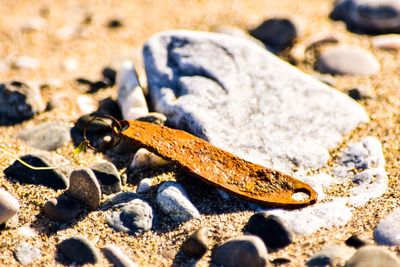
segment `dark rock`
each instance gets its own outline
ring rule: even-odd
[[[181,248],[182,250],[187,256],[195,258],[200,258],[207,252],[209,243],[208,238],[208,228],[203,226],[197,230],[191,235],[186,239]]]
[[[26,265],[30,264],[38,258],[41,257],[41,250],[36,247],[31,245],[31,244],[24,242],[22,242],[17,245],[14,251],[14,255],[18,262],[22,264],[22,265]]]
[[[250,234],[255,235],[261,238],[267,247],[271,249],[279,249],[285,247],[293,242],[293,233],[279,217],[273,215],[269,215],[265,212],[261,212],[253,215],[249,220],[245,227],[245,231],[249,232]]]
[[[241,236],[227,241],[214,249],[212,256],[212,262],[220,266],[229,267],[266,267],[268,260],[268,255],[267,250],[262,240],[255,236]]]
[[[103,253],[110,263],[115,267],[137,267],[137,264],[130,259],[120,248],[114,245],[106,245],[102,250]]]
[[[66,192],[66,194],[79,201],[86,205],[90,210],[95,210],[99,207],[101,199],[101,189],[98,181],[95,175],[91,169],[84,168],[82,169],[78,169],[73,171],[70,176],[70,184]]]
[[[34,184],[38,184],[46,186],[57,190],[60,189],[64,189],[68,187],[68,180],[66,174],[68,175],[68,171],[59,168],[48,170],[42,170],[38,171],[27,167],[18,161],[16,160],[13,164],[4,170],[4,173],[8,178],[16,180],[23,183]],[[67,168],[65,165],[65,159],[60,156],[51,155],[51,157],[40,154],[41,155],[27,154],[29,155],[22,156],[21,160],[35,167],[63,167]]]
[[[111,116],[118,120],[122,120],[122,116],[120,108],[117,102],[113,99],[109,97],[108,98],[102,99],[99,103],[99,108],[97,111],[98,114],[110,115]]]
[[[368,245],[368,242],[362,239],[357,235],[352,235],[352,236],[348,238],[345,242],[346,245],[352,247],[356,248],[357,249],[362,247]]]
[[[116,19],[112,19],[107,23],[107,27],[111,29],[114,29],[122,27],[123,25],[121,21],[122,20]]]
[[[250,30],[250,34],[255,38],[259,40],[274,51],[280,51],[293,44],[294,41],[297,36],[297,32],[296,28],[294,24],[291,20],[284,18],[273,18],[265,21],[254,29]]]
[[[379,267],[400,267],[400,261],[397,256],[393,253],[384,248],[375,246],[364,246],[359,249],[354,254],[348,261],[346,261],[345,267],[364,267],[368,266]]]
[[[81,265],[86,264],[94,264],[98,263],[99,259],[97,250],[91,242],[84,238],[80,237],[71,237],[64,240],[57,245],[57,249],[64,257],[68,262],[68,264],[77,264]]]
[[[371,91],[372,90],[367,90],[366,88],[352,88],[348,90],[347,89],[347,93],[352,99],[359,101],[357,100],[370,99],[375,97]]]
[[[65,195],[60,196],[52,199],[46,202],[43,208],[43,211],[46,217],[52,220],[56,221],[65,222],[69,222],[76,218],[82,210],[78,202],[71,198]]]
[[[116,77],[117,71],[110,67],[105,67],[102,71],[102,75],[104,80],[108,82],[107,83],[111,86],[114,86],[116,81]]]
[[[121,179],[117,170],[114,164],[110,163],[112,162],[105,161],[92,166],[91,168],[96,176],[100,184],[102,194],[109,194],[116,193],[120,191],[122,186],[121,183]]]
[[[101,80],[100,81],[96,81],[91,83],[90,85],[90,89],[86,92],[89,93],[95,93],[102,89],[103,89],[107,88],[111,86],[111,84],[109,84],[109,81]]]

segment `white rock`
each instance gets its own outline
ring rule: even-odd
[[[149,167],[159,167],[167,165],[169,162],[149,151],[143,148],[141,148],[136,152],[134,157],[130,165],[130,168]]]
[[[143,178],[139,183],[137,187],[136,193],[143,193],[148,192],[152,185],[152,179],[150,178]]]
[[[0,189],[0,224],[3,224],[15,215],[16,215],[20,207],[18,200],[9,193],[3,189],[1,187]]]
[[[97,110],[97,104],[93,98],[89,96],[85,95],[79,95],[76,100],[77,102],[77,104],[80,110],[83,114],[88,114],[93,112]]]
[[[118,72],[117,76],[118,98],[118,102],[124,119],[129,120],[133,120],[148,114],[148,109],[146,100],[144,96],[142,88],[140,86],[138,79],[137,74],[134,68],[133,63],[127,61],[123,63],[121,68]]]
[[[69,58],[65,59],[62,66],[65,71],[72,72],[77,70],[79,65],[79,63],[77,59],[75,58]]]
[[[393,212],[383,219],[382,219],[373,233],[374,239],[379,245],[394,246],[400,245],[400,226],[399,222],[400,218],[400,208],[396,208]]]
[[[40,63],[38,59],[32,57],[26,56],[20,56],[13,61],[12,64],[13,67],[19,69],[37,69],[40,65]]]

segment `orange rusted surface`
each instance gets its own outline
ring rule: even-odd
[[[253,201],[267,206],[289,208],[297,208],[315,203],[317,198],[317,193],[308,185],[284,173],[255,164],[244,160],[230,153],[220,149],[201,139],[186,132],[144,122],[136,121],[122,121],[125,130],[120,133],[121,137],[129,144],[143,147],[160,156],[175,163],[186,171],[192,174],[207,183],[236,195],[247,200]],[[293,199],[292,195],[299,192],[305,193],[309,196],[306,200],[298,201]]]

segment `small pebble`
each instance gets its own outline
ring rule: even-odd
[[[110,67],[106,67],[102,70],[102,74],[103,78],[110,86],[115,86],[117,71]]]
[[[119,19],[110,19],[112,20],[108,21],[107,26],[108,28],[113,29],[119,28],[123,26],[123,24],[121,20]]]
[[[185,189],[181,184],[174,182],[169,181],[163,183],[158,189],[156,199],[157,204],[162,211],[167,215],[174,221],[180,223],[196,218],[200,218],[200,214],[196,207],[192,203],[189,199],[187,193]]]
[[[152,179],[150,178],[143,178],[139,183],[137,187],[136,193],[144,193],[148,192],[152,185]]]
[[[245,231],[246,231],[253,235],[260,237],[268,248],[274,250],[283,248],[287,246],[293,242],[293,234],[291,230],[287,226],[279,217],[273,215],[269,215],[265,212],[262,212],[252,215],[245,227]]]
[[[201,258],[207,251],[209,246],[208,233],[209,231],[207,227],[203,226],[198,229],[184,241],[181,248],[183,252],[184,253],[188,256],[194,258]]]
[[[96,176],[101,187],[102,194],[110,194],[119,192],[122,188],[121,179],[119,175],[118,171],[114,164],[110,163],[112,162],[105,161],[92,166],[91,167],[91,168]]]
[[[379,267],[400,267],[400,261],[398,257],[393,253],[382,247],[372,246],[363,246],[355,252],[353,256],[346,262],[345,267],[364,267],[368,266]]]
[[[138,265],[127,256],[120,248],[115,245],[110,244],[103,247],[102,250],[103,253],[109,262],[115,267],[137,267]]]
[[[18,69],[28,69],[32,70],[37,69],[40,65],[40,63],[38,59],[32,57],[26,56],[21,56],[17,58],[12,62],[12,67]]]
[[[353,247],[357,249],[362,247],[368,245],[368,242],[362,239],[357,235],[351,235],[345,242],[345,244],[350,247]]]
[[[0,224],[2,224],[6,222],[11,218],[16,215],[19,210],[20,206],[17,199],[8,192],[1,188],[0,189]]]
[[[372,44],[375,48],[389,50],[396,50],[396,51],[400,50],[400,34],[388,34],[390,35],[385,35],[377,36],[372,38]]]
[[[78,107],[83,114],[88,114],[93,112],[97,110],[98,106],[94,99],[92,97],[85,95],[79,95],[76,100]]]
[[[267,250],[262,240],[255,236],[240,236],[227,241],[215,248],[212,254],[212,262],[219,266],[230,267],[265,267],[268,262],[268,255]]]
[[[70,222],[76,218],[82,210],[78,202],[71,198],[65,195],[60,196],[52,199],[46,202],[43,208],[44,215],[48,218],[55,221],[66,222]]]
[[[14,255],[16,259],[19,263],[23,265],[27,265],[32,263],[37,259],[41,257],[41,253],[40,249],[26,242],[22,242],[17,245],[14,251]]]
[[[69,72],[73,72],[77,70],[79,66],[79,63],[77,59],[75,58],[68,58],[66,59],[65,59],[62,66],[64,70]]]
[[[38,236],[38,234],[36,230],[29,226],[22,226],[17,229],[17,230],[20,235],[26,238],[33,238]]]
[[[87,168],[79,169],[73,171],[70,176],[70,184],[66,192],[66,194],[85,204],[90,210],[95,210],[99,207],[101,199],[101,190],[100,185],[95,175],[92,170]]]
[[[169,162],[151,152],[144,148],[141,148],[136,152],[134,157],[130,165],[130,168],[133,169],[143,167],[153,167],[151,168],[161,167],[167,165]]]
[[[68,264],[77,264],[81,265],[88,264],[96,264],[99,260],[99,256],[97,250],[93,244],[85,238],[81,237],[71,237],[64,240],[57,245],[57,249],[64,257],[68,262]]]
[[[315,254],[309,259],[307,260],[306,265],[309,267],[332,266],[343,266],[346,260],[348,260],[355,253],[355,249],[346,246],[336,245],[331,245],[324,248],[320,251]]]
[[[373,233],[374,238],[375,242],[379,245],[392,246],[396,246],[400,244],[400,227],[399,223],[400,217],[400,208],[398,208],[381,220],[376,228]]]

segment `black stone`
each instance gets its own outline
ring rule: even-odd
[[[348,238],[345,242],[346,245],[352,247],[356,248],[357,249],[364,246],[369,245],[368,242],[362,239],[358,236],[356,235],[352,235],[352,236]]]
[[[116,81],[116,77],[117,73],[113,68],[109,67],[105,67],[102,71],[102,75],[105,81],[106,80],[111,85],[109,86],[114,86]]]
[[[119,175],[118,171],[114,165],[110,162],[105,162],[94,165],[91,168],[96,176],[100,184],[102,193],[105,194],[109,194],[116,193],[120,191],[121,191],[121,179]]]
[[[83,265],[84,264],[96,264],[99,260],[98,252],[94,246],[87,240],[81,237],[73,237],[66,239],[61,242],[57,245],[57,249],[65,258],[69,264],[75,263]]]

